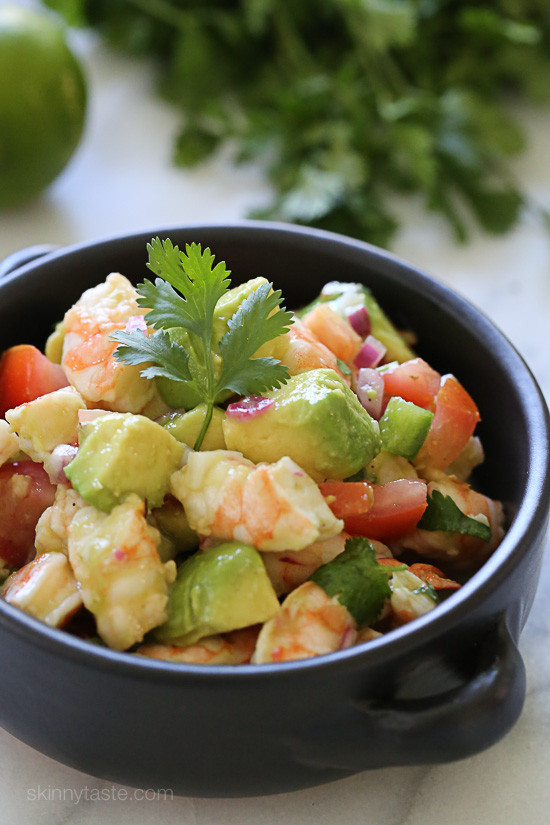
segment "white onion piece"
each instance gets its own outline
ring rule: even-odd
[[[78,447],[73,445],[65,444],[61,444],[54,448],[51,454],[48,455],[44,461],[44,467],[49,477],[52,484],[70,484],[63,470],[75,457],[78,451]]]
[[[379,420],[381,416],[382,412],[384,393],[384,382],[380,373],[375,368],[361,368],[357,374],[356,390],[359,401],[372,418]]]
[[[382,343],[372,335],[368,335],[366,339],[354,360],[354,364],[360,368],[372,368],[377,366],[382,360],[386,353],[386,349]]]

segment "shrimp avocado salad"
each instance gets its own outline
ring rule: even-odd
[[[504,536],[502,504],[473,489],[468,480],[484,454],[475,430],[480,417],[476,404],[456,375],[439,373],[413,351],[413,336],[398,330],[364,284],[329,282],[311,304],[292,313],[283,307],[281,293],[262,276],[232,287],[226,265],[196,243],[182,249],[156,237],[148,246],[148,268],[154,274],[136,287],[119,272],[82,294],[49,336],[44,351],[26,343],[5,350],[0,362],[0,572],[3,599],[47,624],[116,650],[177,663],[212,664],[274,663],[322,655],[372,640],[433,610],[488,558]]]

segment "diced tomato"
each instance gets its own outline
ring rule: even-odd
[[[44,510],[53,503],[56,488],[51,483],[47,474],[42,466],[29,460],[24,460],[6,464],[0,467],[0,557],[9,567],[18,568],[25,564],[33,558],[35,553],[34,543],[36,523]]]
[[[414,358],[383,371],[382,374],[386,396],[398,396],[419,406],[434,411],[435,399],[440,387],[441,375],[421,358]]]
[[[371,508],[363,514],[351,514],[344,517],[345,530],[352,535],[365,537],[385,542],[392,541],[410,533],[415,528],[427,505],[427,486],[425,482],[419,479],[401,479],[381,485],[373,485],[374,500]]]
[[[0,360],[0,417],[4,418],[6,411],[19,405],[33,400],[38,397],[68,385],[68,381],[62,368],[58,365],[53,363],[38,349],[32,345],[22,344],[13,347],[5,351]]]
[[[373,485],[365,481],[363,482],[324,482],[319,485],[322,493],[334,514],[338,518],[343,518],[348,515],[356,515],[365,513],[371,508],[374,500]]]
[[[442,469],[446,467],[459,456],[474,431],[477,424],[480,420],[480,416],[477,406],[469,394],[453,375],[444,375],[441,380],[441,386],[436,397],[434,417],[428,434],[419,454],[420,460],[436,468]]]

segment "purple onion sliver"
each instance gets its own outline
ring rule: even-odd
[[[131,317],[127,322],[125,327],[125,331],[129,332],[131,331],[140,330],[145,333],[149,332],[148,331],[144,316],[142,315],[137,315]]]
[[[257,395],[251,395],[231,404],[227,407],[226,414],[228,417],[239,418],[252,418],[266,411],[275,401],[272,399]]]
[[[348,320],[354,330],[359,334],[362,339],[364,339],[371,333],[371,323],[369,314],[367,308],[363,306],[351,312],[348,316]]]
[[[383,344],[371,335],[368,336],[358,353],[354,361],[355,365],[360,368],[372,368],[377,366],[381,361],[386,353],[386,349]]]

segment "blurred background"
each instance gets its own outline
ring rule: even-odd
[[[547,332],[550,320],[550,99],[550,7],[545,0],[504,0],[472,4],[442,0],[246,0],[230,2],[147,0],[0,0],[0,260],[22,248],[39,244],[65,245],[116,234],[193,223],[229,223],[254,215],[321,226],[382,245],[454,288],[487,313],[520,350],[550,400]],[[548,655],[550,574],[546,565],[535,605],[521,641],[529,679],[525,712],[511,735],[488,752],[458,765],[390,770],[279,798],[274,808],[261,800],[151,802],[148,806],[115,802],[75,807],[73,803],[29,800],[29,788],[52,785],[103,788],[105,784],[64,768],[0,732],[1,785],[10,823],[99,822],[106,812],[113,822],[270,823],[285,817],[294,822],[361,822],[458,825],[483,817],[498,825],[528,816],[534,825],[547,823],[550,659]],[[54,16],[55,26],[72,24],[63,34],[78,63],[61,54],[59,89],[73,101],[61,115],[63,103],[42,94],[43,114],[25,121],[23,79],[39,34],[26,31],[25,48],[15,43],[6,11],[15,7]]]

